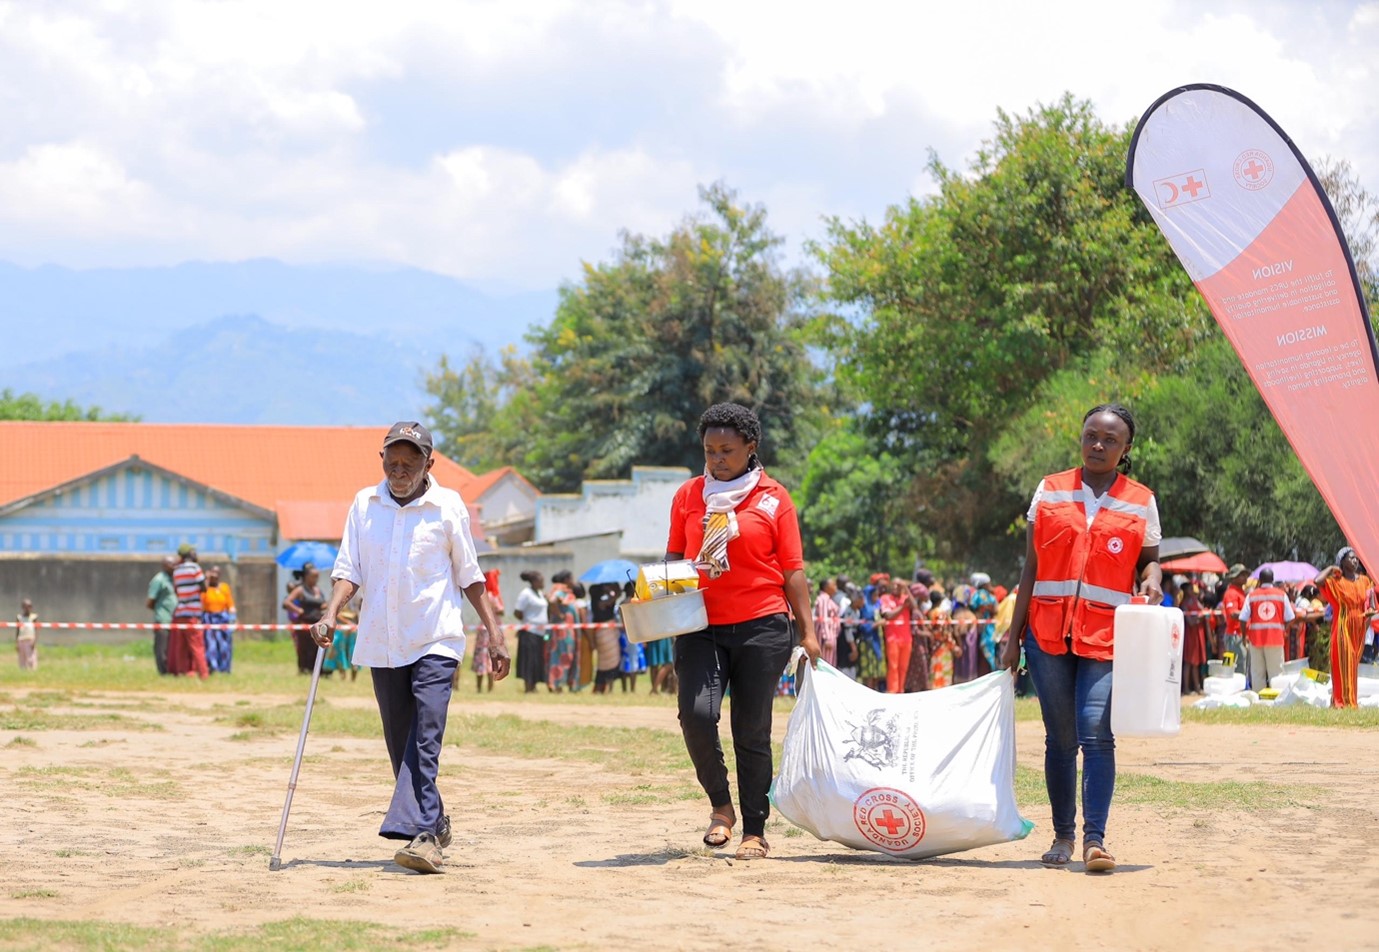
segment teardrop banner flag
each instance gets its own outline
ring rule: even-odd
[[[1354,264],[1333,208],[1310,166],[1275,122],[1246,97],[1219,85],[1184,85],[1164,95],[1147,110],[1134,133],[1127,161],[1126,183],[1136,191],[1183,264],[1347,538],[1370,571],[1379,571],[1379,354]]]

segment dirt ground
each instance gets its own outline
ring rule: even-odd
[[[296,733],[232,742],[233,726],[215,721],[210,705],[278,701],[225,694],[164,699],[177,713],[149,708],[147,695],[103,694],[101,703],[162,724],[165,730],[27,731],[38,746],[10,744],[18,731],[0,731],[0,918],[26,916],[219,930],[302,916],[381,923],[404,930],[451,925],[467,934],[452,944],[461,949],[700,949],[730,945],[741,949],[926,947],[956,949],[1095,945],[1115,949],[1260,948],[1314,940],[1340,949],[1379,948],[1379,767],[1373,734],[1360,730],[1187,724],[1174,741],[1120,741],[1119,768],[1172,780],[1259,780],[1316,785],[1314,806],[1247,812],[1113,806],[1109,844],[1124,865],[1111,877],[1042,869],[1035,860],[1051,836],[1045,807],[1026,811],[1038,826],[1029,840],[923,862],[896,860],[798,836],[774,835],[771,860],[742,864],[698,848],[708,808],[697,802],[610,805],[598,794],[640,782],[591,763],[513,758],[445,748],[441,784],[457,830],[445,876],[418,876],[390,863],[393,845],[375,835],[392,784],[382,741],[311,737],[278,873],[268,869]],[[456,695],[456,712],[675,730],[674,714],[666,708],[475,704]],[[1043,757],[1040,725],[1018,724],[1019,761],[1037,770]],[[84,780],[116,769],[124,790]]]

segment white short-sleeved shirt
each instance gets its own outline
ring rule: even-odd
[[[1157,546],[1162,540],[1162,532],[1156,498],[1152,493],[1146,518],[1146,528],[1143,547]],[[1082,485],[1083,503],[1086,515],[1088,528],[1090,528],[1101,507],[1101,501],[1105,494],[1097,495],[1084,481]],[[1037,510],[1045,487],[1045,481],[1041,479],[1033,496],[1032,501],[1027,513],[1027,519],[1030,524],[1035,523]]]
[[[349,511],[331,579],[351,581],[360,587],[362,600],[357,641],[352,660],[355,665],[384,668],[405,666],[428,654],[463,659],[466,642],[462,615],[463,589],[483,580],[469,526],[468,510],[458,492],[442,488],[428,475],[428,487],[422,495],[405,506],[399,506],[388,491],[386,480],[358,492]]]
[[[547,624],[549,603],[546,598],[537,594],[532,588],[527,587],[520,592],[515,605],[515,609],[521,612],[521,620],[524,626],[538,626]]]

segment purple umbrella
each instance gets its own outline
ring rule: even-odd
[[[1279,561],[1262,564],[1251,573],[1253,578],[1258,578],[1262,570],[1266,568],[1273,570],[1275,582],[1312,582],[1320,572],[1318,568],[1306,562],[1288,561]]]

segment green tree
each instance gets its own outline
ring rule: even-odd
[[[992,448],[993,466],[1003,481],[1031,491],[1043,475],[1078,464],[1078,437],[1082,415],[1097,403],[1115,400],[1132,408],[1137,422],[1132,474],[1155,491],[1165,536],[1195,536],[1229,560],[1251,564],[1278,559],[1329,559],[1341,540],[1339,527],[1267,409],[1227,339],[1219,335],[1196,348],[1191,365],[1178,374],[1159,376],[1141,372],[1125,375],[1116,372],[1113,354],[1103,353],[1051,377],[1041,387],[1034,404],[1014,421]],[[1012,528],[1024,529],[1022,513]]]
[[[816,248],[831,298],[857,317],[832,323],[827,342],[844,361],[848,382],[871,408],[870,425],[903,459],[911,475],[922,534],[942,541],[936,556],[1012,565],[1019,543],[1006,532],[1032,487],[997,480],[989,455],[999,436],[1030,406],[1044,380],[1104,349],[1122,363],[1157,372],[1173,371],[1211,330],[1210,318],[1157,229],[1122,180],[1130,129],[1102,124],[1089,104],[1066,95],[1056,104],[1037,107],[1021,117],[999,112],[994,132],[964,176],[931,157],[929,168],[940,186],[937,195],[890,208],[880,226],[831,221],[827,243]]]
[[[140,418],[133,415],[103,412],[99,407],[82,408],[71,400],[59,401],[46,401],[32,393],[15,394],[9,387],[0,391],[0,420],[19,421],[83,421],[88,422],[111,421],[134,421]]]
[[[845,573],[858,580],[879,569],[908,576],[922,543],[909,494],[909,483],[901,458],[877,445],[852,419],[844,422],[815,446],[808,459],[807,472],[797,496],[805,555],[813,578]]]
[[[444,354],[433,372],[426,374],[424,388],[434,401],[424,410],[438,445],[450,458],[475,471],[483,472],[509,463],[520,455],[520,430],[512,429],[520,420],[527,404],[525,394],[533,382],[529,363],[518,355],[514,347],[504,348],[496,363],[482,347],[476,346],[462,366],[456,369]],[[510,426],[501,426],[506,419]]]
[[[806,353],[804,327],[810,286],[806,275],[783,268],[778,256],[782,240],[767,228],[764,208],[739,203],[734,192],[720,184],[700,190],[704,213],[686,219],[665,238],[623,234],[621,247],[611,262],[585,265],[581,282],[563,287],[552,324],[528,334],[532,354],[491,375],[491,368],[475,367],[472,375],[492,381],[483,393],[499,395],[487,434],[473,427],[488,408],[466,403],[437,383],[432,418],[456,421],[456,437],[495,449],[546,491],[575,490],[583,479],[625,477],[633,464],[682,465],[696,472],[703,465],[695,431],[698,416],[713,402],[736,401],[754,409],[764,422],[763,460],[800,471],[816,415],[819,373]]]

